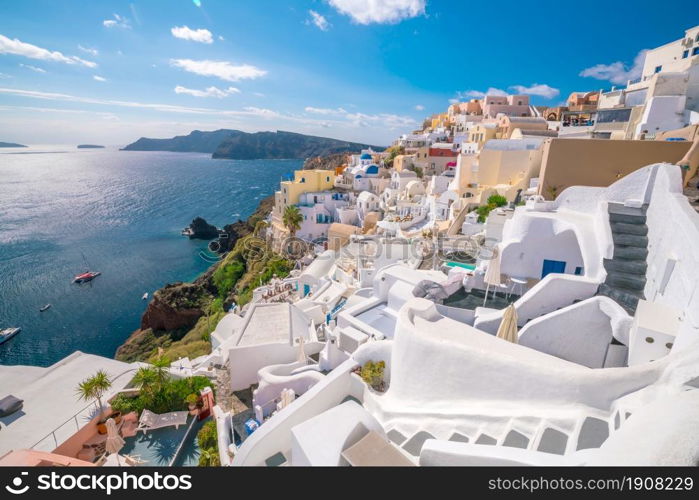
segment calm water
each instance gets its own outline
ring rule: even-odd
[[[281,177],[300,167],[300,160],[259,160],[255,161],[213,160],[204,154],[148,152],[122,152],[115,150],[67,150],[59,148],[30,148],[21,150],[0,149],[0,327],[19,326],[23,331],[0,347],[0,363],[48,366],[76,350],[112,357],[117,348],[139,325],[146,303],[141,298],[144,292],[152,293],[168,282],[192,280],[210,265],[199,254],[207,242],[186,239],[179,233],[197,214],[218,227],[253,213],[260,199],[276,190]],[[85,270],[83,252],[92,269],[103,272],[92,284],[71,285],[72,276]],[[39,308],[49,302],[54,307],[40,314]]]

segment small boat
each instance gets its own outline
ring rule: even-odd
[[[74,277],[73,282],[74,283],[80,284],[92,281],[94,279],[101,274],[101,272],[91,271],[86,271],[86,272],[79,274]],[[83,259],[87,268],[89,269],[89,264],[84,254],[82,254]]]
[[[149,295],[147,291],[146,293],[143,294],[142,299],[143,300],[147,300]]]
[[[91,281],[102,273],[98,272],[89,271],[75,276],[72,283],[79,283],[77,284],[85,283]]]
[[[0,330],[0,344],[4,343],[17,334],[21,332],[21,328],[16,327],[18,328],[7,328]]]
[[[41,312],[43,312],[47,310],[52,307],[52,304],[47,304],[45,305],[38,310]]]

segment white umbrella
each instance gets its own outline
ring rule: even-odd
[[[486,285],[486,289],[483,306],[485,306],[490,285],[499,286],[501,285],[500,276],[500,255],[497,245],[492,250],[492,256],[488,263],[488,266],[484,278]]]
[[[107,433],[107,438],[105,444],[105,448],[108,453],[112,454],[116,454],[117,462],[120,466],[119,457],[118,453],[123,447],[125,443],[124,439],[120,435],[116,426],[115,422],[111,417],[106,421]]]
[[[517,313],[513,304],[510,304],[504,311],[503,317],[497,332],[496,336],[504,340],[514,343],[518,343],[517,324]]]

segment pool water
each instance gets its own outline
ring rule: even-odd
[[[447,260],[446,265],[450,267],[458,267],[470,270],[475,270],[476,266],[474,264],[470,264],[452,261],[448,261]]]
[[[135,436],[125,439],[125,444],[120,453],[122,455],[129,455],[138,457],[143,461],[142,466],[169,466],[172,462],[172,466],[198,466],[200,452],[196,437],[199,430],[208,419],[198,421],[190,416],[186,425],[182,425],[178,428],[172,427],[167,427],[150,431],[146,433],[140,432]],[[177,455],[177,448],[185,440],[183,445]],[[187,432],[191,424],[192,430]]]

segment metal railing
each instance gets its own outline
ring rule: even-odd
[[[78,420],[78,416],[83,416],[84,412],[94,406],[96,411],[99,412],[100,408],[96,400],[95,400],[77,412],[72,416],[51,431],[29,448],[32,449],[36,449],[44,441],[50,437],[53,437],[54,445],[51,451],[59,446],[58,438],[56,433],[67,424],[74,422],[75,424],[75,430],[73,434],[81,429],[87,422],[84,422],[81,426]],[[94,414],[92,414],[88,422],[94,418]],[[62,444],[65,440],[64,438],[61,442]]]
[[[87,405],[79,410],[65,421],[56,427],[29,448],[31,449],[35,449],[47,439],[52,437],[55,445],[51,450],[56,448],[92,420],[95,416],[95,412],[89,415],[88,420],[81,425],[77,417],[85,417],[85,412],[89,409],[94,406],[96,411],[97,412],[101,411],[98,401],[95,399]],[[61,439],[60,443],[57,435],[58,431],[71,422],[75,423],[75,431],[73,431],[66,437]],[[137,368],[131,368],[115,376],[111,381],[112,383],[119,378],[128,373],[137,371]],[[118,391],[110,396],[110,398],[116,394],[122,391]]]

